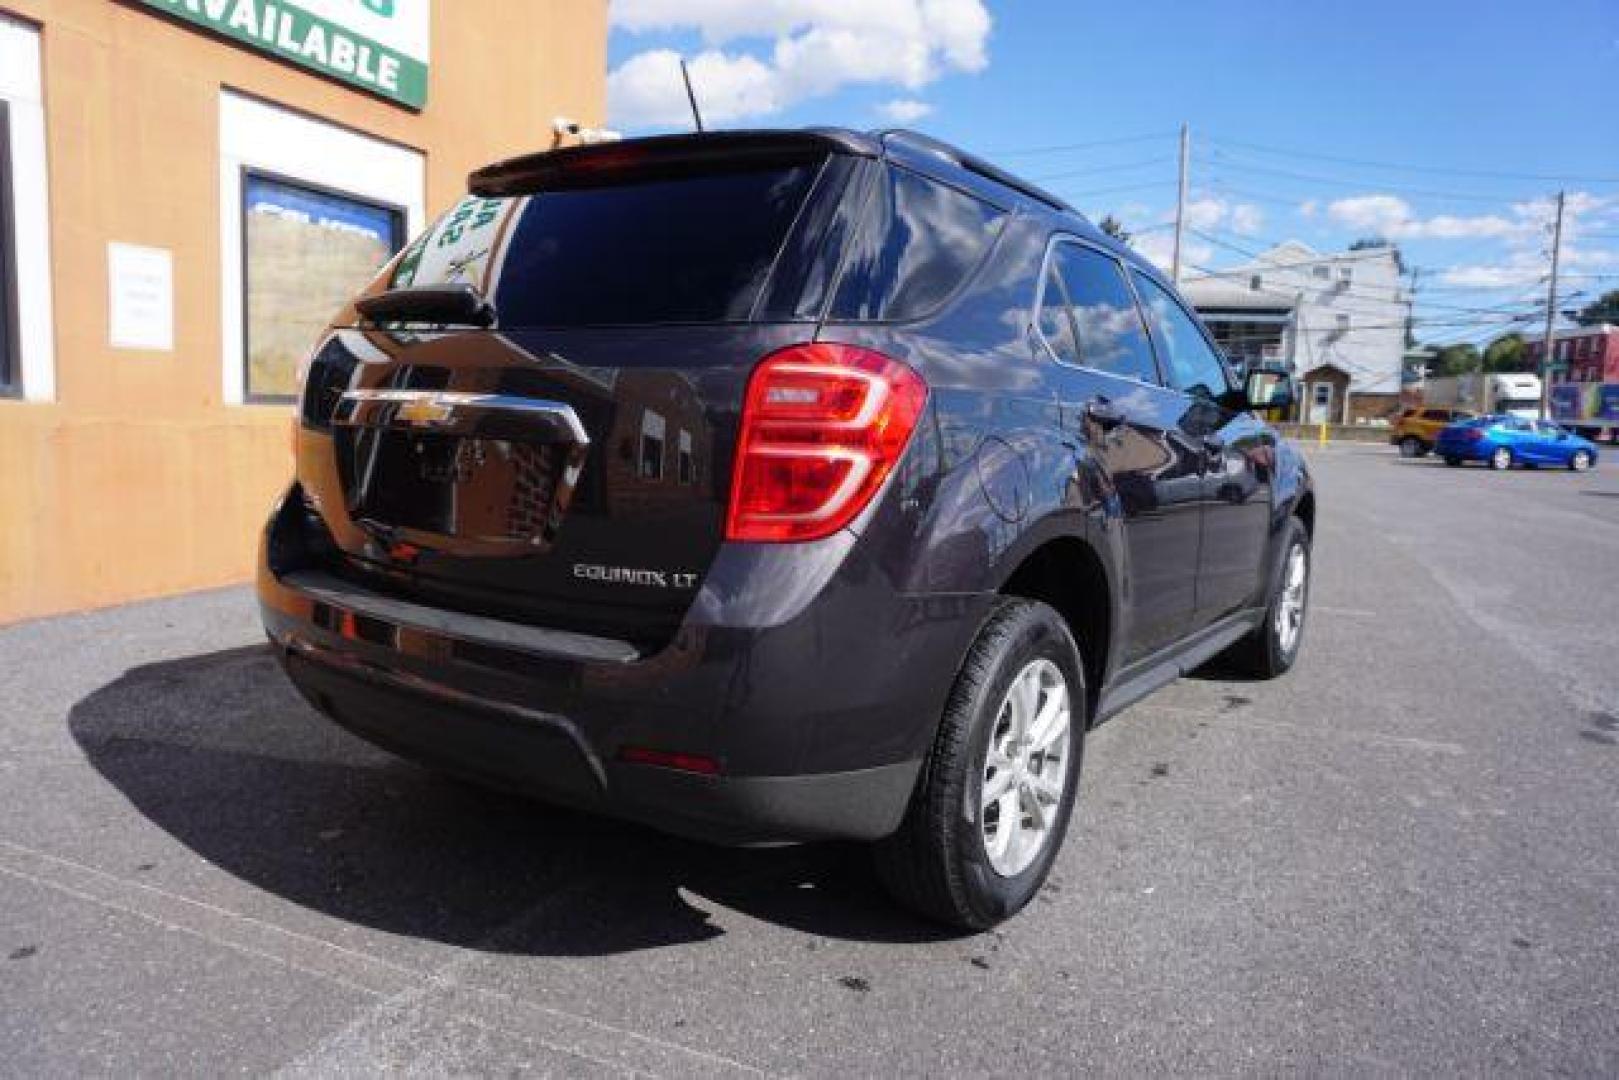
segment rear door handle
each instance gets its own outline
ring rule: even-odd
[[[1085,416],[1104,430],[1109,430],[1122,424],[1125,416],[1111,402],[1104,398],[1096,398],[1085,404]]]

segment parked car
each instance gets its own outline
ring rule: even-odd
[[[1316,500],[1302,457],[1250,410],[1286,404],[1288,381],[1261,373],[1237,383],[1195,315],[1160,272],[1050,195],[956,149],[914,134],[814,130],[659,137],[520,157],[473,173],[470,195],[403,251],[337,319],[311,355],[298,404],[296,476],[265,529],[258,586],[266,629],[293,683],[328,717],[381,746],[452,772],[713,841],[744,843],[853,838],[877,844],[879,873],[898,897],[926,915],[963,927],[986,928],[1022,908],[1049,873],[1077,798],[1082,742],[1089,727],[1219,654],[1263,678],[1293,666],[1305,629]]]
[[[1465,461],[1481,461],[1500,472],[1516,464],[1531,467],[1551,464],[1582,472],[1595,464],[1598,456],[1595,444],[1550,422],[1510,416],[1488,416],[1450,425],[1441,431],[1436,450],[1448,466],[1459,466]]]
[[[1465,410],[1448,407],[1422,407],[1403,410],[1391,427],[1390,442],[1399,447],[1402,456],[1410,458],[1425,456],[1432,451],[1440,431],[1449,424],[1472,418],[1475,414]]]

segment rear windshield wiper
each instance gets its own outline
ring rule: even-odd
[[[466,283],[454,283],[396,288],[356,300],[355,306],[359,313],[372,322],[402,322],[489,327],[496,322],[496,311],[492,303],[473,286]]]

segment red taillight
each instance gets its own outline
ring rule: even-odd
[[[744,403],[726,527],[727,540],[775,542],[811,540],[830,535],[848,524],[867,504],[898,461],[923,410],[928,390],[922,378],[906,365],[875,352],[847,345],[818,343],[788,347],[765,358],[752,373]]]

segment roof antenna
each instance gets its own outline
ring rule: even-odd
[[[705,130],[702,118],[690,76],[686,60],[681,57],[680,66],[686,93],[694,119],[697,132],[702,134]]]

